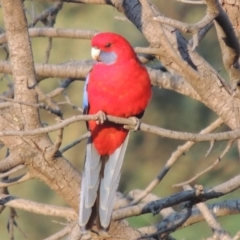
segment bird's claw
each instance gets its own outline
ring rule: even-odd
[[[100,111],[96,114],[98,118],[96,121],[97,124],[103,124],[106,120],[107,119],[106,114],[102,111]]]
[[[129,120],[130,118],[133,122],[134,120],[134,127],[131,126],[131,127],[127,125],[124,125],[124,128],[127,129],[134,131],[135,131],[139,130],[140,126],[140,120],[136,117],[129,117]]]

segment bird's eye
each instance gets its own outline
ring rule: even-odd
[[[107,43],[105,46],[105,48],[109,48],[111,45],[111,43]]]

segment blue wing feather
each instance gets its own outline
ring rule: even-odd
[[[88,97],[88,92],[87,88],[90,76],[90,73],[89,73],[86,78],[85,85],[84,84],[83,99],[83,113],[88,113],[89,106]]]

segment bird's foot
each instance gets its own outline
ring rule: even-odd
[[[136,117],[129,117],[129,119],[130,119],[134,122],[134,126],[124,125],[124,128],[132,131],[136,131],[139,130],[140,126],[140,122],[141,123],[139,119]]]
[[[106,114],[102,111],[100,111],[96,114],[98,118],[96,121],[97,124],[103,124],[107,119]]]

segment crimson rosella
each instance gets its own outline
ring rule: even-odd
[[[107,32],[98,34],[92,39],[92,56],[97,62],[93,67],[86,80],[83,99],[84,113],[89,114],[94,114],[101,112],[110,115],[121,117],[141,117],[151,97],[151,85],[148,73],[144,65],[140,62],[128,41],[118,34]],[[102,123],[90,120],[87,124],[91,134],[87,143],[84,170],[82,177],[80,204],[79,225],[83,231],[90,229],[96,219],[96,223],[99,229],[107,231],[109,227],[116,193],[120,178],[120,173],[123,160],[127,145],[129,133],[122,125],[106,121]]]

